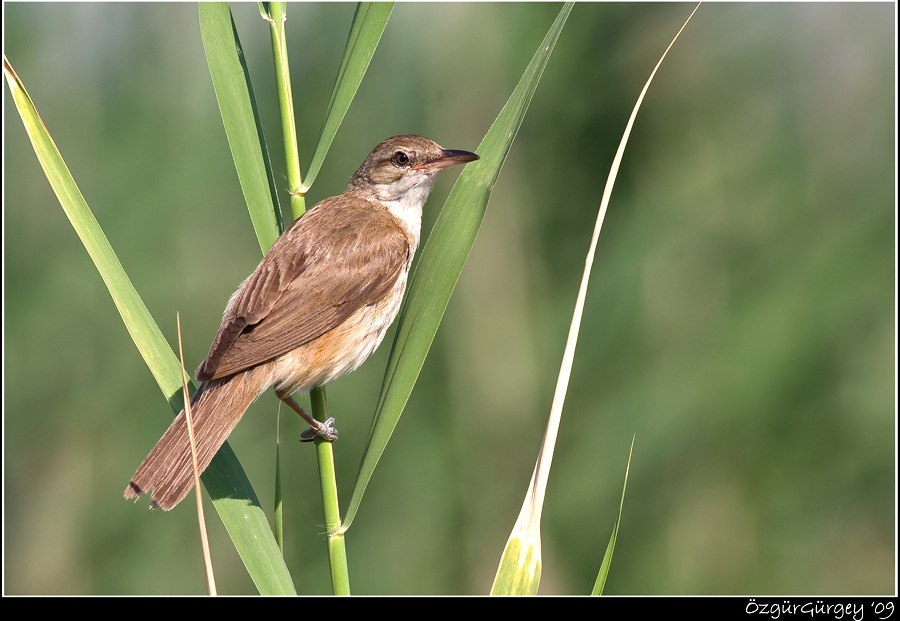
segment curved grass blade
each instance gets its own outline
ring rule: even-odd
[[[132,284],[80,191],[25,88],[4,54],[4,74],[15,104],[42,168],[66,215],[90,256],[109,291],[130,335],[159,386],[173,408],[181,409],[180,367],[176,357]]]
[[[453,188],[424,247],[404,301],[366,449],[344,523],[345,530],[350,526],[375,467],[397,423],[418,376],[482,221],[492,190],[560,33],[572,9],[573,4],[566,2],[526,69],[521,79],[476,151],[482,159],[466,166]]]
[[[591,595],[602,595],[608,575],[612,560],[623,509],[628,477],[632,458],[634,443],[634,437],[633,437],[626,467],[625,477],[619,507],[611,536],[598,573],[598,576],[592,591]]]
[[[568,335],[546,430],[534,471],[519,515],[503,552],[492,592],[496,594],[511,594],[518,586],[520,581],[508,581],[509,576],[522,571],[526,559],[514,556],[518,551],[525,550],[531,563],[540,564],[540,523],[548,479],[572,367],[590,276],[600,232],[607,210],[611,194],[633,125],[643,100],[656,73],[677,39],[697,10],[697,5],[664,52],[648,78],[634,106],[611,165],[587,255]],[[534,593],[539,585],[533,582]],[[507,582],[497,582],[502,576]]]
[[[314,182],[341,123],[358,89],[383,33],[393,8],[393,2],[361,2],[357,6],[341,65],[335,83],[315,152],[311,161],[306,180],[301,189],[303,193],[307,192]]]
[[[229,6],[225,3],[200,2],[199,9],[201,36],[225,130],[241,186],[261,249],[265,253],[284,228],[278,201],[275,181],[242,48]]]
[[[14,101],[39,161],[59,201],[107,287],[129,333],[147,365],[175,412],[181,410],[181,369],[176,357],[128,277],[86,202],[23,85],[4,55],[4,73]],[[291,594],[295,592],[291,578],[274,542],[265,516],[242,467],[226,442],[201,477],[250,575],[260,592],[266,594]]]

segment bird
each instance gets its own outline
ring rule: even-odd
[[[390,137],[375,147],[352,176],[344,193],[321,201],[297,219],[279,236],[257,267],[231,296],[208,354],[195,373],[200,384],[190,401],[199,471],[203,472],[251,404],[269,388],[311,426],[301,434],[301,441],[338,439],[333,418],[318,422],[295,401],[291,394],[323,386],[358,367],[376,350],[399,311],[415,251],[419,244],[423,207],[439,173],[446,168],[480,159],[471,151],[445,149],[426,137],[409,134]],[[151,508],[172,509],[185,498],[195,483],[185,413],[183,409],[140,465],[123,493],[130,500],[150,492]]]

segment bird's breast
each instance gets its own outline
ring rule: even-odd
[[[390,291],[374,303],[361,307],[339,325],[315,339],[275,359],[273,382],[276,390],[292,392],[299,390],[306,392],[317,386],[322,386],[357,368],[376,350],[399,311],[406,285],[409,268],[408,263]]]

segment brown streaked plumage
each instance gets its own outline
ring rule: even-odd
[[[332,442],[338,436],[330,421],[316,422],[290,396],[294,391],[309,391],[357,368],[378,347],[399,309],[412,259],[419,242],[422,208],[440,169],[478,159],[474,152],[446,150],[427,138],[411,135],[391,137],[376,146],[350,180],[346,193],[322,201],[293,223],[275,242],[267,255],[233,295],[208,355],[196,372],[201,384],[190,401],[200,470],[204,470],[252,402],[271,385],[279,397],[311,424],[303,439],[319,436]],[[185,416],[182,410],[137,470],[123,493],[128,500],[151,491],[152,505],[169,510],[184,498],[194,484]]]

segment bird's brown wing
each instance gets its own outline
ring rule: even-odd
[[[388,211],[367,201],[346,196],[324,200],[292,224],[276,242],[258,267],[244,282],[230,301],[208,356],[197,371],[198,380],[221,378],[281,355],[333,329],[359,308],[376,302],[391,289],[409,259],[410,249],[407,235]]]

